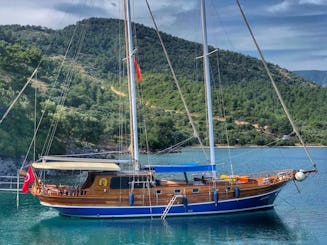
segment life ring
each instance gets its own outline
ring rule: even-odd
[[[108,181],[107,178],[100,178],[98,182],[98,185],[101,186],[107,186],[108,185]]]

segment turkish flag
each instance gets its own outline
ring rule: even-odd
[[[22,191],[23,193],[27,193],[29,190],[29,188],[30,184],[34,182],[35,178],[35,176],[31,165],[30,165],[27,172],[26,173],[25,179],[22,187]]]
[[[136,74],[137,81],[139,84],[142,80],[142,75],[140,67],[138,61],[138,60],[134,55],[134,63]]]

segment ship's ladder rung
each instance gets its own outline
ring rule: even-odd
[[[161,217],[161,219],[165,219],[170,210],[177,198],[178,197],[180,197],[180,195],[174,195],[169,202],[164,211]]]

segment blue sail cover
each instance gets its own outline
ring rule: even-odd
[[[143,170],[153,170],[157,173],[179,172],[206,172],[214,170],[216,170],[216,166],[208,165],[204,165],[197,163],[189,163],[185,164],[180,164],[160,165],[148,165],[144,166]]]

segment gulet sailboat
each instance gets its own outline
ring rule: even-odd
[[[137,126],[137,118],[133,56],[133,48],[132,31],[129,0],[124,0],[126,24],[125,28],[127,39],[126,51],[127,56],[132,136],[132,157],[133,171],[124,171],[122,167],[123,163],[117,160],[58,157],[46,156],[31,164],[34,170],[36,177],[32,187],[31,193],[40,200],[40,204],[57,209],[61,215],[92,218],[123,218],[154,217],[179,216],[219,214],[272,208],[276,197],[280,191],[289,181],[294,180],[302,181],[311,173],[317,169],[305,170],[283,170],[261,173],[241,175],[217,176],[216,162],[214,151],[213,125],[210,84],[209,65],[207,42],[205,6],[204,0],[201,0],[201,14],[202,18],[204,75],[206,82],[208,120],[209,124],[210,164],[206,165],[195,163],[172,165],[145,165],[141,166],[139,156]],[[59,171],[76,170],[86,172],[87,176],[84,182],[80,185],[60,185],[44,183],[39,173],[43,170],[55,170]],[[179,173],[184,174],[184,180],[173,180],[156,177],[162,173]],[[190,179],[188,173],[199,174]],[[209,171],[210,176],[202,174]]]

